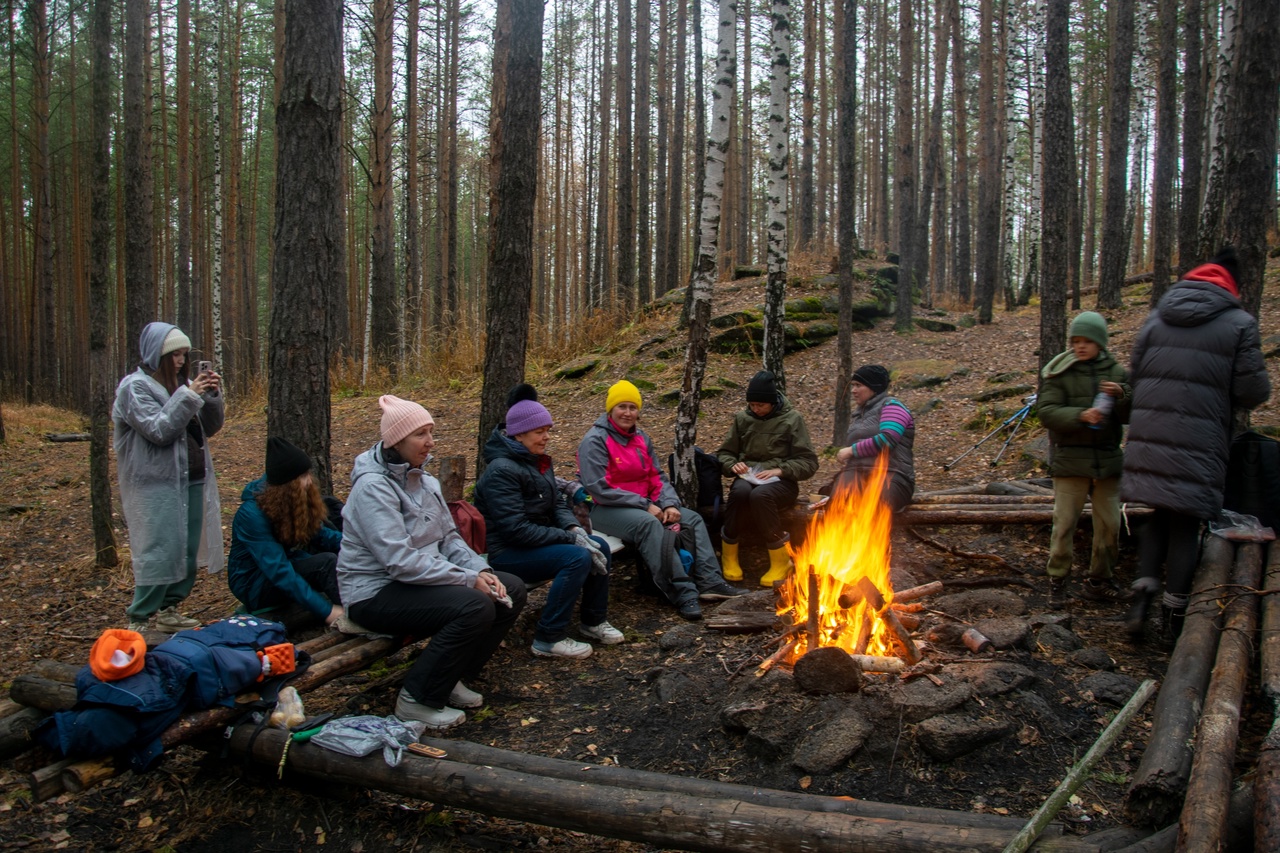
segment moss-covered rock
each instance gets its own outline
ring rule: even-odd
[[[581,378],[595,369],[600,363],[600,359],[589,357],[575,360],[558,368],[554,373],[555,378],[570,380]]]
[[[1034,390],[1030,384],[1015,384],[996,388],[979,393],[972,398],[975,402],[988,402],[996,400],[1022,396],[1029,394]]]
[[[657,386],[653,381],[639,377],[633,377],[630,381],[640,390],[645,392],[656,390]]]
[[[759,321],[761,319],[761,315],[757,313],[748,311],[736,311],[730,313],[713,317],[709,322],[710,328],[729,328],[747,323]]]
[[[765,267],[741,265],[735,267],[733,273],[733,280],[738,280],[746,278],[756,278],[764,276],[766,273]]]
[[[1018,379],[1023,375],[1023,371],[1012,371],[998,374],[989,378],[987,381],[990,384],[1006,384],[1014,381]]]
[[[914,320],[915,325],[926,330],[936,332],[953,332],[957,331],[957,326],[951,323],[927,318],[917,317]]]
[[[894,387],[902,389],[935,387],[956,376],[967,375],[968,369],[956,363],[939,359],[916,359],[905,361],[892,365],[891,375]]]

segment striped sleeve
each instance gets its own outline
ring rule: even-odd
[[[913,419],[908,409],[897,400],[889,399],[882,408],[878,434],[860,440],[852,446],[854,457],[874,456],[897,445],[905,434],[907,429],[913,427]]]

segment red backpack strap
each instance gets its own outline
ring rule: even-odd
[[[448,506],[460,536],[469,547],[478,554],[486,553],[486,525],[484,517],[475,506],[465,501],[449,501]]]

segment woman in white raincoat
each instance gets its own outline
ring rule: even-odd
[[[134,599],[127,611],[130,630],[143,631],[154,614],[156,630],[170,633],[202,624],[178,612],[177,606],[191,593],[198,565],[206,565],[212,573],[224,567],[220,506],[207,438],[217,432],[224,422],[224,399],[220,393],[220,376],[211,370],[190,378],[187,359],[191,342],[181,330],[169,323],[151,322],[140,334],[141,365],[118,384],[112,415],[119,486],[130,542],[135,583]]]

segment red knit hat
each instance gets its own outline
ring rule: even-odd
[[[428,411],[418,403],[402,399],[392,395],[384,395],[379,398],[379,405],[383,412],[381,423],[381,432],[382,442],[385,447],[393,447],[406,437],[424,426],[434,424],[434,420]]]
[[[113,681],[122,679],[138,672],[143,668],[146,649],[146,640],[138,632],[122,629],[107,629],[94,644],[90,652],[89,665],[94,675],[102,681]]]

